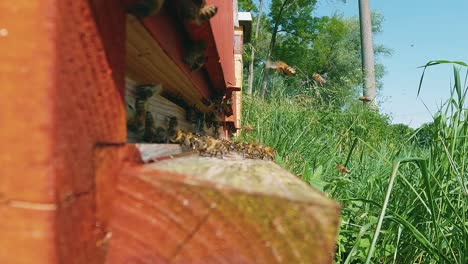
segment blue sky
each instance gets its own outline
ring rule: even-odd
[[[452,66],[448,65],[436,66],[429,69],[426,73],[421,94],[418,99],[416,95],[422,70],[417,68],[431,60],[444,59],[468,62],[468,30],[467,26],[468,0],[452,0],[448,1],[432,0],[370,0],[371,9],[384,15],[383,33],[374,36],[374,42],[383,44],[394,51],[390,57],[383,57],[378,60],[385,65],[387,73],[384,78],[384,86],[378,98],[383,101],[380,106],[382,112],[391,114],[393,123],[403,123],[415,127],[432,120],[431,115],[424,106],[425,103],[433,114],[442,103],[448,98],[452,76]],[[316,16],[339,14],[346,16],[358,16],[358,0],[348,0],[346,4],[338,0],[318,0]]]

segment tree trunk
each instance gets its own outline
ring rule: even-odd
[[[363,103],[368,103],[369,107],[374,110],[377,110],[377,105],[375,100],[376,94],[375,72],[374,65],[374,57],[372,37],[372,30],[370,10],[369,4],[369,0],[359,0],[360,27],[361,31],[361,43],[362,61],[362,65],[364,76],[364,85],[363,96],[368,99]]]
[[[289,0],[284,0],[284,1],[280,9],[278,14],[275,19],[275,23],[269,47],[268,53],[266,60],[267,61],[271,60],[271,58],[272,52],[276,42],[276,38],[279,26],[279,23],[282,16],[282,13],[285,7]],[[262,100],[265,96],[268,82],[269,74],[269,68],[267,68],[265,63],[262,84]]]
[[[253,44],[251,46],[251,59],[249,67],[248,87],[247,94],[251,95],[253,90],[254,72],[254,70],[255,48]],[[257,42],[257,39],[259,30],[259,26],[261,22],[262,11],[263,7],[263,0],[260,0],[259,7],[259,11],[255,32],[254,41]]]

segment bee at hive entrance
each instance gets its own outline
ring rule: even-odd
[[[214,113],[216,108],[212,105],[213,111],[207,114],[200,111],[195,106],[191,106],[187,103],[179,96],[173,96],[164,93],[164,87],[160,84],[138,84],[129,78],[126,78],[126,94],[125,99],[127,114],[127,143],[157,143],[159,144],[174,143],[170,140],[176,135],[176,131],[180,130],[193,133],[202,136],[211,136],[215,138],[222,134],[223,124],[219,121]]]

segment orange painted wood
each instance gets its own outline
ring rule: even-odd
[[[104,33],[113,26],[124,25],[122,13],[101,1],[92,10],[88,0],[60,1],[19,0],[14,2],[0,1],[0,20],[4,29],[0,41],[0,82],[1,92],[0,118],[2,126],[0,130],[0,208],[0,263],[97,263],[95,187],[93,157],[93,150],[98,143],[126,143],[125,109],[121,92],[123,87],[122,60],[125,56],[124,43],[117,43],[121,37],[110,39],[113,33]],[[94,20],[95,13],[99,13],[103,19]],[[124,32],[123,27],[115,31]],[[106,18],[105,12],[111,12]],[[111,41],[115,46],[110,48]]]
[[[224,79],[226,87],[236,84],[235,83],[234,52],[234,10],[233,1],[219,0],[206,0],[207,4],[218,6],[218,14],[211,19],[210,20],[210,24],[220,59],[219,63],[221,64]]]
[[[96,195],[95,199],[96,203],[96,223],[94,233],[96,235],[95,246],[98,250],[96,258],[97,263],[103,263],[107,255],[109,242],[112,237],[112,234],[109,229],[109,224],[112,214],[112,205],[115,200],[116,190],[118,179],[117,177],[125,167],[143,163],[139,152],[135,145],[125,145],[121,144],[111,145],[103,144],[96,147],[94,151],[95,181]]]
[[[124,6],[119,5],[117,0],[89,0],[93,13],[93,17],[95,20],[99,31],[100,38],[102,41],[105,49],[106,57],[112,67],[112,76],[114,79],[116,85],[123,96],[124,87],[125,65],[125,41],[126,37],[125,28],[125,18],[126,14]]]
[[[161,161],[126,170],[120,177],[110,228],[112,234],[106,263],[304,263],[332,263],[339,216],[339,206],[272,162],[234,158],[219,159],[191,156]]]

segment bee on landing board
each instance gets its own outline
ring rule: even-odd
[[[267,147],[269,146],[265,147],[264,148],[264,153],[263,158],[266,158],[268,160],[274,160],[274,159],[277,154],[277,150],[271,147]]]
[[[208,136],[203,136],[189,132],[185,132],[180,130],[176,130],[175,135],[168,140],[172,143],[177,143],[184,147],[198,152],[202,156],[206,156],[222,158],[227,154],[233,152],[237,152],[243,155],[244,158],[255,159],[274,160],[277,153],[276,149],[270,147],[257,144],[252,144],[245,142],[236,142],[236,143],[223,139],[218,139]]]
[[[254,128],[249,126],[244,125],[239,128],[245,132],[250,132],[254,131]]]
[[[269,68],[274,69],[279,73],[286,76],[292,76],[296,75],[296,71],[295,69],[284,62],[282,61],[278,61],[272,62],[267,60],[265,63],[266,67]]]
[[[218,10],[217,6],[210,5],[206,5],[206,0],[194,0],[196,1],[188,0],[180,0],[180,15],[184,21],[187,20],[197,25],[200,25],[207,21],[216,15]]]

